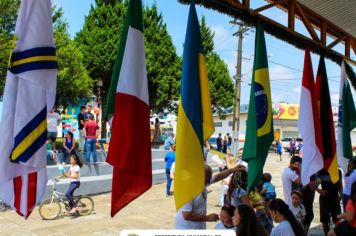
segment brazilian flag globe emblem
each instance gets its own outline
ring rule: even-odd
[[[248,162],[248,192],[253,191],[258,185],[262,179],[263,169],[268,153],[269,148],[273,141],[274,137],[271,98],[270,86],[267,56],[264,34],[262,25],[258,22],[256,28],[255,53],[254,63],[249,106],[246,131],[245,143],[243,151],[243,160]]]

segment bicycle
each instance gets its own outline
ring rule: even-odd
[[[42,218],[48,220],[53,220],[57,218],[60,214],[62,209],[61,204],[62,203],[67,211],[71,211],[71,208],[68,200],[64,194],[56,190],[56,183],[60,181],[57,179],[53,179],[52,194],[51,198],[42,201],[39,207],[39,213]],[[79,195],[74,197],[77,204],[77,214],[83,216],[91,214],[94,208],[94,203],[92,199],[88,196],[83,195]]]

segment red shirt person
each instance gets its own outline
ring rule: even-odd
[[[96,141],[100,128],[97,123],[94,122],[94,118],[93,116],[89,116],[89,120],[85,123],[84,127],[86,131],[86,163],[89,164],[96,164],[97,160],[96,145]],[[90,156],[92,152],[93,154],[93,163],[90,162]]]

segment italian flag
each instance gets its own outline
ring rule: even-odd
[[[301,172],[301,178],[303,186],[307,185],[310,181],[310,177],[316,173],[323,168],[323,159],[322,155],[323,147],[321,132],[316,94],[316,91],[314,79],[310,51],[308,47],[305,51],[304,67],[303,72],[302,86],[300,100],[300,113],[298,123],[298,129],[303,139],[303,158]]]
[[[112,134],[109,147],[107,162],[113,166],[112,195],[111,216],[113,217],[117,212],[146,191],[152,186],[151,142],[150,141],[150,116],[145,53],[144,46],[144,42],[142,10],[142,4],[141,0],[130,0],[127,14],[113,71],[106,110],[106,118],[112,120],[111,130]]]

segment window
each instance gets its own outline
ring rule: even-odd
[[[222,127],[222,122],[214,122],[214,126],[217,127]]]

